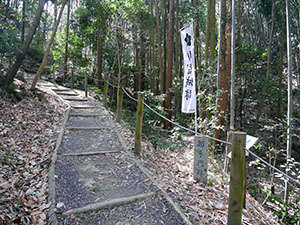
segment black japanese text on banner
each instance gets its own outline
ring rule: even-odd
[[[181,31],[181,39],[183,51],[184,59],[184,83],[182,97],[182,112],[185,113],[194,113],[196,110],[196,100],[195,69],[194,48],[193,26],[193,22],[190,25]]]

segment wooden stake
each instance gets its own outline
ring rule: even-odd
[[[71,73],[71,88],[73,91],[74,87],[74,72],[72,68]]]
[[[86,73],[85,75],[85,97],[89,96],[88,95],[88,78]]]
[[[117,113],[117,122],[119,122],[120,123],[122,119],[122,111],[123,99],[124,93],[123,89],[123,85],[120,86],[119,95],[119,103]]]
[[[246,137],[246,133],[242,132],[232,132],[232,154],[231,167],[230,182],[229,199],[228,220],[227,225],[236,225],[241,224],[242,211],[243,205],[244,184],[245,166],[245,157]]]
[[[55,78],[55,67],[53,65],[53,71],[52,78],[54,85],[56,83]]]
[[[138,102],[136,120],[136,124],[135,141],[135,152],[136,154],[140,154],[141,142],[142,130],[143,112],[144,105],[143,104],[143,95],[144,94],[140,93],[138,95]]]
[[[108,91],[108,81],[106,77],[104,80],[104,106],[107,107],[107,103]]]

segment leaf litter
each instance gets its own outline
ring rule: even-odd
[[[24,95],[22,100],[18,102],[14,102],[10,98],[0,97],[0,196],[0,224],[47,224],[47,216],[50,205],[47,200],[48,192],[48,173],[52,154],[55,148],[56,141],[66,106],[54,96],[48,93],[41,87],[33,92],[29,91],[29,86],[20,81],[15,81],[17,87],[23,91]]]
[[[160,148],[158,145],[155,149],[150,142],[143,136],[141,155],[138,159],[142,165],[146,168],[163,189],[169,194],[193,224],[227,224],[229,191],[229,177],[225,174],[220,165],[224,162],[217,162],[213,157],[209,157],[208,176],[208,184],[204,185],[193,179],[193,145],[185,145],[186,147],[175,148],[174,150]],[[268,225],[279,224],[274,215],[263,207],[252,196],[247,193],[247,205],[242,214],[242,224],[249,225],[266,224]],[[134,151],[134,132],[127,128],[125,122],[122,122],[117,125],[119,130],[124,138],[129,151]],[[191,138],[187,138],[191,142]]]

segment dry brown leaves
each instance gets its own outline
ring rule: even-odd
[[[204,185],[197,182],[193,179],[193,149],[176,149],[174,152],[167,149],[153,149],[151,143],[143,141],[142,146],[142,156],[139,160],[148,170],[151,174],[158,182],[170,195],[180,207],[193,224],[227,224],[227,217],[229,192],[228,177],[224,175],[221,168],[222,162],[217,162],[211,159],[209,160],[208,179],[208,185]],[[243,224],[278,224],[274,219],[274,215],[268,212],[256,201],[249,195],[247,195],[247,209],[243,210],[243,214],[242,218]],[[134,141],[134,134],[122,124],[117,126],[121,133],[127,143],[128,149],[133,149]]]
[[[47,211],[51,204],[47,202],[48,186],[48,174],[52,153],[55,148],[56,141],[65,109],[65,106],[61,103],[53,96],[44,94],[42,89],[33,93],[28,91],[28,86],[18,82],[18,86],[27,90],[27,96],[19,102],[15,103],[6,98],[0,97],[0,195],[0,224],[47,224]]]

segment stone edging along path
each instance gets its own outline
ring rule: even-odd
[[[68,89],[43,81],[41,85],[53,92],[69,106],[64,119],[52,158],[48,179],[49,183],[49,202],[51,202],[49,213],[50,224],[115,224],[191,224],[187,217],[143,166],[137,161],[133,153],[128,150],[123,138],[110,115],[102,105],[84,97],[79,91]],[[66,98],[67,94],[73,98]]]

